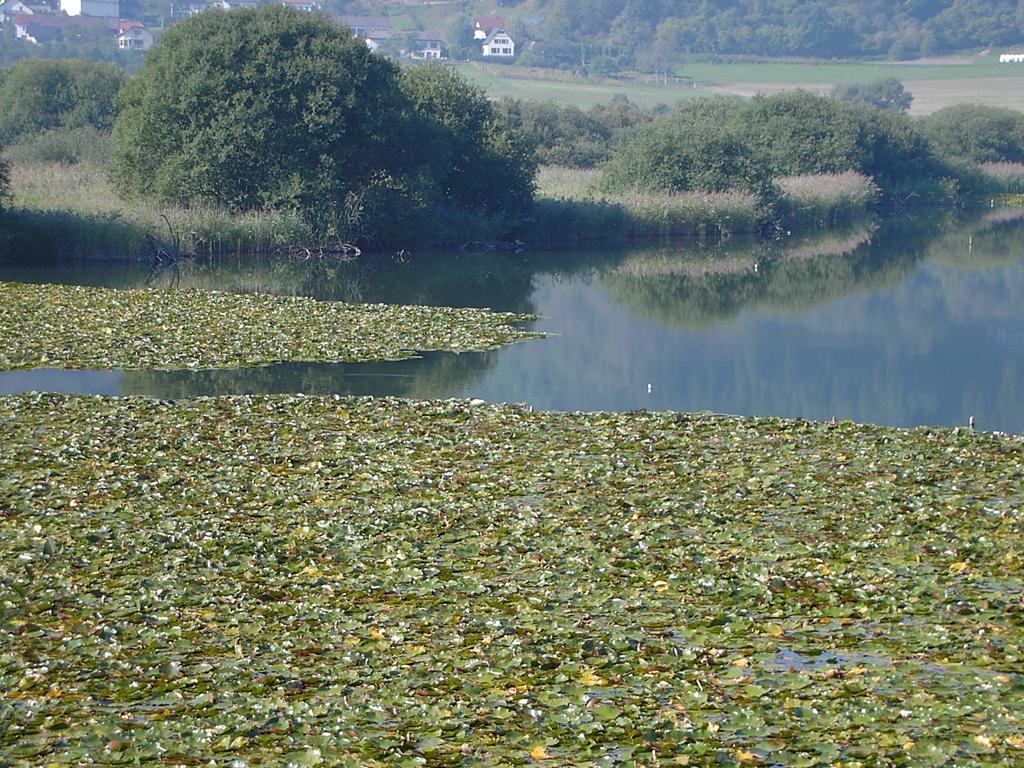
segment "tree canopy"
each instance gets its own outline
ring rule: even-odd
[[[950,157],[966,159],[976,162],[1024,162],[1024,113],[1002,108],[976,105],[956,105],[937,111],[922,120],[923,130],[938,152]]]
[[[12,67],[0,85],[0,142],[8,142],[23,134],[32,134],[54,128],[74,128],[89,127],[105,130],[112,128],[116,115],[115,98],[125,79],[123,72],[114,64],[76,60],[49,60],[33,59],[19,62]]]
[[[917,177],[940,176],[944,168],[921,131],[905,115],[864,105],[848,104],[800,90],[754,98],[746,103],[725,99],[698,100],[682,106],[636,132],[604,168],[603,183],[611,189],[670,190],[717,190],[735,188],[766,191],[766,181],[780,176],[857,171],[873,178],[885,187]]]
[[[913,100],[913,96],[905,90],[903,84],[896,78],[889,77],[863,83],[853,83],[837,85],[832,92],[833,97],[843,101],[866,104],[881,109],[890,109],[905,113],[909,108]]]
[[[442,203],[494,213],[519,208],[532,191],[533,168],[513,138],[496,129],[490,105],[482,94],[449,72],[417,70],[402,75],[395,65],[369,51],[364,42],[325,17],[267,5],[259,9],[203,13],[173,26],[150,52],[142,68],[121,94],[112,177],[122,193],[186,202],[208,201],[239,210],[294,207],[315,223],[326,225],[353,205],[362,216],[406,215],[411,207]]]
[[[532,65],[600,70],[635,67],[661,72],[685,56],[695,54],[728,55],[909,58],[974,48],[1020,44],[1024,39],[1024,5],[1017,0],[910,0],[901,4],[877,0],[734,0],[712,3],[701,0],[533,0],[513,4],[508,16],[536,21],[523,29],[536,44],[522,57]]]

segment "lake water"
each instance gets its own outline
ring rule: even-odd
[[[177,287],[300,294],[335,300],[474,306],[538,314],[534,327],[552,336],[483,353],[432,353],[415,360],[373,364],[291,364],[227,371],[28,371],[0,373],[0,394],[34,390],[171,397],[236,393],[293,392],[371,394],[422,398],[469,397],[533,404],[537,408],[567,410],[674,410],[852,420],[900,426],[965,424],[974,415],[979,428],[1024,433],[1024,212],[994,211],[979,219],[908,218],[774,244],[741,241],[621,250],[467,254],[420,253],[402,261],[383,255],[340,264],[243,259],[194,262],[182,266]],[[149,273],[140,263],[8,260],[0,262],[0,279],[120,287],[143,286]],[[172,276],[164,273],[154,282],[169,286]]]

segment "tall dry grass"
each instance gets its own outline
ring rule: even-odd
[[[979,170],[986,180],[992,183],[998,191],[1006,193],[1024,193],[1024,163],[999,162],[979,164]]]
[[[278,211],[238,214],[211,206],[191,206],[161,205],[144,201],[123,201],[113,190],[102,167],[88,164],[69,165],[25,162],[12,164],[10,216],[16,247],[31,247],[67,255],[84,255],[120,258],[138,255],[144,252],[147,232],[164,241],[169,239],[165,216],[185,249],[207,254],[264,252],[298,243],[312,243],[313,235],[306,223],[295,213]]]
[[[832,226],[866,214],[871,210],[879,199],[880,191],[871,178],[854,171],[847,171],[842,173],[806,175],[782,178],[777,181],[782,193],[780,203],[784,215],[790,223],[812,223],[820,225]]]
[[[649,236],[720,234],[730,235],[755,233],[758,228],[757,198],[748,192],[608,193],[597,189],[600,170],[545,166],[540,169],[537,180],[538,208],[546,218],[542,225],[556,236],[559,217],[573,229],[596,239],[617,235],[635,238]],[[787,226],[801,225],[830,226],[866,215],[878,199],[878,189],[869,177],[852,172],[783,178],[778,181],[782,194],[778,205]]]

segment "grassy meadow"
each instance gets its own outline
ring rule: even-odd
[[[613,79],[589,79],[556,72],[499,65],[457,64],[458,70],[494,98],[517,98],[543,100],[585,107],[608,101],[620,93],[645,109],[660,104],[672,105],[702,95],[723,94],[747,97],[755,95],[799,88],[815,91],[828,91],[837,84],[868,81],[885,77],[897,77],[915,97],[910,114],[928,114],[951,104],[974,103],[1024,110],[1024,65],[999,64],[997,55],[980,57],[916,62],[854,62],[814,63],[795,61],[757,61],[733,63],[681,63],[674,68],[675,77],[666,82],[647,77]]]

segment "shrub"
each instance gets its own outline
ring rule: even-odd
[[[879,109],[886,109],[904,112],[908,110],[913,100],[913,96],[905,90],[903,85],[898,79],[890,77],[863,83],[854,83],[837,85],[833,88],[832,95],[837,100],[869,105]]]
[[[11,161],[17,163],[58,163],[66,165],[81,163],[104,166],[108,163],[113,152],[113,140],[109,131],[101,131],[92,127],[84,126],[76,128],[57,128],[44,131],[36,135],[24,136],[7,147],[4,154]]]
[[[125,79],[122,71],[115,64],[72,60],[53,60],[31,59],[22,61],[14,65],[0,87],[0,141],[6,142],[26,134],[31,134],[50,129],[90,127],[110,131],[116,116],[115,98]]]
[[[538,161],[543,164],[571,167],[592,167],[607,159],[610,153],[611,133],[603,124],[575,106],[564,107],[546,102],[503,100],[496,107],[498,118],[503,124],[521,133],[531,143]]]
[[[600,186],[608,190],[653,191],[722,191],[735,189],[762,192],[770,185],[769,174],[764,164],[754,159],[753,149],[733,119],[740,107],[729,100],[712,99],[692,103],[678,109],[636,132],[604,167]]]
[[[493,215],[518,215],[527,210],[532,201],[536,161],[526,142],[512,130],[501,125],[494,108],[482,90],[469,84],[456,72],[447,67],[425,64],[403,70],[400,82],[402,91],[412,106],[414,119],[410,127],[410,141],[419,154],[414,161],[421,179],[425,177],[429,200],[436,202],[446,201],[462,208],[481,211]]]
[[[922,119],[921,124],[924,132],[938,153],[946,157],[970,160],[976,163],[1001,162],[1019,163],[1024,161],[1024,114],[1010,109],[977,105],[957,105],[942,109]]]

